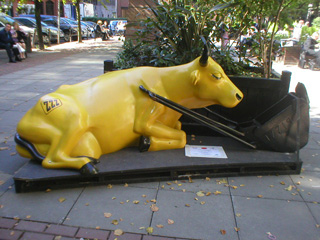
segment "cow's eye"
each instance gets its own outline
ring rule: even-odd
[[[221,74],[219,73],[215,74],[212,74],[213,77],[219,80],[221,79]]]

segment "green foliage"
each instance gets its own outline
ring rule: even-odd
[[[316,28],[320,29],[320,17],[315,18],[312,22],[312,26],[316,27]]]
[[[271,63],[275,51],[274,42],[275,39],[280,39],[281,35],[275,36],[276,32],[286,26],[290,21],[289,15],[293,12],[291,6],[297,7],[304,4],[303,0],[232,0],[228,3],[224,0],[210,0],[206,1],[194,0],[171,0],[166,1],[155,1],[155,6],[149,6],[155,17],[140,22],[140,25],[135,42],[125,43],[125,47],[124,52],[129,54],[121,53],[118,57],[116,65],[121,68],[125,68],[139,66],[143,65],[148,66],[168,66],[182,64],[193,60],[201,54],[203,48],[202,35],[207,41],[208,48],[212,50],[211,55],[222,67],[227,74],[243,74],[248,65],[251,64],[250,57],[254,56],[258,61],[255,65],[264,66],[265,76],[269,76]],[[250,27],[252,27],[255,23],[259,24],[260,31],[256,33],[250,56],[244,54],[245,51],[234,51],[233,41],[230,41],[225,47],[221,48],[220,45],[222,34],[222,29],[228,31],[231,39],[238,42],[240,35],[245,35]],[[285,16],[283,21],[280,15]]]
[[[227,50],[220,53],[220,49],[214,46],[214,42],[209,40],[212,38],[220,40],[221,34],[219,29],[224,19],[221,15],[216,15],[217,11],[224,11],[224,15],[230,13],[229,7],[234,6],[234,3],[225,3],[214,5],[210,1],[206,2],[200,1],[195,5],[193,1],[181,1],[177,0],[169,3],[164,2],[151,9],[155,17],[140,22],[140,31],[137,32],[137,37],[135,45],[132,41],[126,41],[124,45],[124,49],[118,56],[115,65],[119,68],[128,68],[138,66],[155,66],[162,67],[183,64],[191,61],[202,54],[204,44],[200,37],[208,40],[207,43],[210,48],[215,50],[212,55],[216,58],[218,62],[225,64],[229,73],[238,73],[244,64],[236,61],[232,58],[230,53],[225,54]]]
[[[314,26],[311,27],[303,26],[301,30],[301,33],[300,42],[303,42],[310,36],[315,32],[318,31],[318,28]]]

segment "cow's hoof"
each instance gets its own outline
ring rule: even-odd
[[[150,138],[149,138],[145,136],[141,136],[140,138],[139,147],[139,151],[142,152],[148,151],[149,147],[150,149],[151,141],[150,143]]]
[[[98,174],[99,171],[98,170],[93,164],[89,162],[90,163],[85,164],[80,170],[80,173],[83,175],[93,175]]]

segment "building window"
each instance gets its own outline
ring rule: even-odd
[[[54,3],[50,0],[46,2],[46,14],[49,15],[54,15]]]

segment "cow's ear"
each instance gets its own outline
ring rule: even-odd
[[[191,77],[193,85],[196,85],[200,79],[200,71],[198,70],[196,70],[191,73]]]

